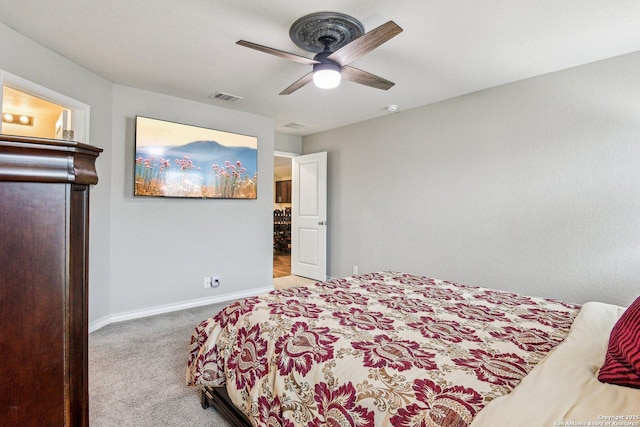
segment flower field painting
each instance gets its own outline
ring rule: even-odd
[[[138,116],[136,117],[134,195],[139,196],[232,199],[257,199],[257,137]]]

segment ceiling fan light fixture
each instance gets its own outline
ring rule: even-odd
[[[313,68],[313,81],[316,87],[323,89],[331,89],[339,86],[341,80],[340,67],[338,64],[328,62],[326,63],[315,64]]]

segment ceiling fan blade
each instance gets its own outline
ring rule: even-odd
[[[368,32],[339,49],[327,57],[329,59],[336,62],[342,66],[346,65],[381,45],[403,31],[404,30],[392,21],[386,23]]]
[[[383,90],[387,90],[396,84],[392,82],[380,77],[364,71],[348,66],[343,66],[341,72],[341,76],[345,79],[351,81],[371,87]]]
[[[280,93],[279,95],[286,95],[290,94],[308,84],[313,80],[313,72],[310,72],[295,82],[287,88]]]
[[[319,63],[319,61],[276,49],[243,40],[238,40],[236,44],[270,54],[283,58],[307,65],[311,65]]]

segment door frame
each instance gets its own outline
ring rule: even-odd
[[[5,85],[12,88],[55,104],[72,111],[71,119],[74,129],[74,141],[89,143],[90,139],[90,107],[86,104],[42,86],[0,69],[0,110],[2,110],[3,96],[3,89]],[[2,124],[0,121],[0,134],[2,131]]]

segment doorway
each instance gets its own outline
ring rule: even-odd
[[[292,158],[297,154],[290,153],[274,152],[274,194],[273,221],[273,278],[287,277],[291,275],[291,191],[292,169]]]

